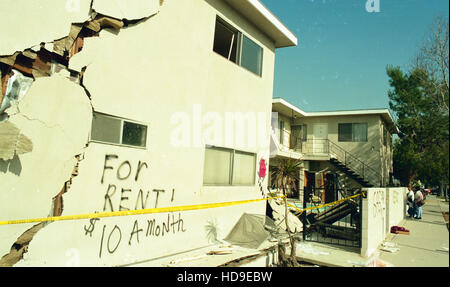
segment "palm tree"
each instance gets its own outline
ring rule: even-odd
[[[281,262],[282,265],[287,266],[298,266],[296,258],[296,243],[294,238],[292,235],[288,225],[288,211],[287,198],[286,198],[289,188],[293,188],[296,192],[297,190],[296,181],[300,180],[299,179],[299,171],[302,161],[294,159],[280,159],[278,163],[273,170],[271,174],[273,181],[274,186],[278,189],[282,190],[284,196],[285,212],[285,221],[286,227],[290,241],[291,247],[291,254],[288,260],[283,259],[284,255],[280,257],[287,262]]]

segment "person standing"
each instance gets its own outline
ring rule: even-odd
[[[410,218],[412,218],[413,217],[415,213],[414,202],[414,194],[413,190],[409,189],[406,195],[407,199],[407,203],[408,209],[407,211]]]
[[[424,203],[424,199],[423,194],[419,186],[418,188],[414,188],[416,189],[414,195],[414,210],[415,210],[414,214],[414,218],[420,220],[422,217],[422,207]]]

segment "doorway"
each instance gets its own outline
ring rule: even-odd
[[[328,141],[327,143],[328,135],[328,124],[326,123],[320,123],[316,124],[313,124],[313,153],[323,154],[328,153]]]

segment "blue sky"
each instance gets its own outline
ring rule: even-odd
[[[380,0],[380,13],[368,13],[366,9],[366,0],[259,0],[271,11],[298,37],[299,43],[298,47],[281,48],[276,51],[275,75],[273,97],[282,97],[305,111],[319,111],[388,108],[388,100],[389,80],[386,74],[386,65],[392,65],[406,68],[417,51],[417,47],[429,29],[435,17],[439,15],[448,17],[449,5],[447,0]]]

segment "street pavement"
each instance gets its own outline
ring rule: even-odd
[[[434,196],[428,196],[424,206],[421,220],[411,219],[406,217],[397,225],[404,227],[410,231],[410,235],[388,233],[385,239],[376,252],[368,258],[362,257],[359,249],[355,248],[335,246],[316,242],[302,242],[298,243],[296,253],[299,260],[311,263],[317,266],[340,267],[365,267],[369,266],[390,267],[449,267],[449,233],[442,212],[449,212],[449,203]],[[383,244],[388,247],[384,248]]]
[[[379,250],[379,258],[384,261],[388,262],[395,267],[449,267],[449,232],[445,221],[442,212],[449,212],[449,203],[434,196],[429,195],[423,208],[423,214],[421,220],[406,218],[398,225],[410,230],[410,235],[388,233],[385,241],[394,245],[397,251],[392,253],[388,251]]]

